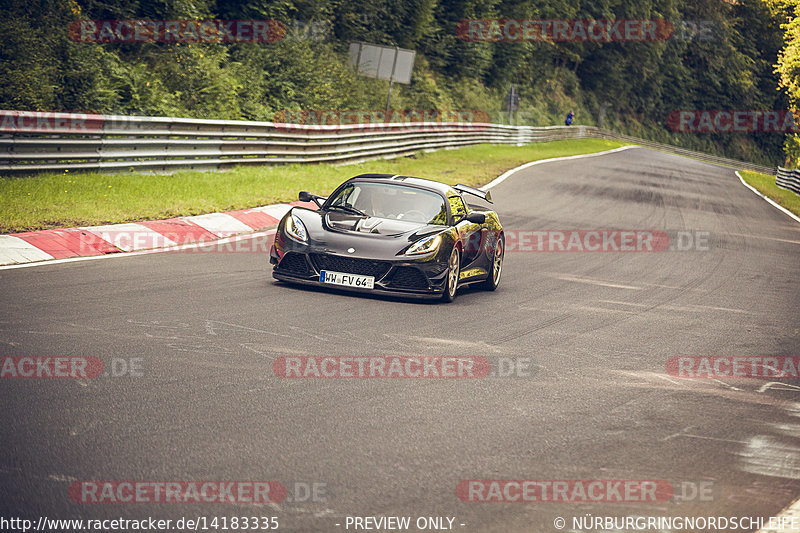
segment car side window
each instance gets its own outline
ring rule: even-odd
[[[351,185],[347,185],[338,195],[331,203],[331,205],[337,205],[342,206],[347,205],[352,206],[352,204],[355,200],[354,195],[355,188]]]
[[[432,224],[443,225],[447,225],[447,218],[446,205],[444,202],[440,202],[440,207],[438,213],[427,223]]]
[[[457,221],[467,215],[467,210],[465,204],[460,196],[449,196],[448,199],[450,204],[450,208],[454,221]]]

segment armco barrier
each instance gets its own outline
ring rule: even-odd
[[[779,166],[778,165],[776,175],[776,185],[781,188],[790,190],[799,195],[800,195],[800,170],[796,169],[786,169]]]
[[[396,123],[317,126],[245,121],[208,120],[204,119],[0,111],[0,174],[32,174],[40,172],[80,171],[143,172],[167,173],[179,170],[207,170],[224,169],[239,165],[259,165],[334,162],[348,163],[374,159],[406,156],[414,153],[483,143],[522,144],[562,139],[590,137],[621,140],[724,165],[770,173],[773,169],[634,138],[587,126],[530,127],[480,123]]]

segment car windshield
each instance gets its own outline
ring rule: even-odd
[[[341,189],[329,200],[328,209],[334,209],[338,208],[353,213],[360,212],[367,216],[429,224],[445,225],[447,221],[447,209],[444,199],[439,195],[430,191],[402,185],[366,182],[353,182]]]

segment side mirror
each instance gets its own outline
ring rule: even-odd
[[[298,196],[299,201],[306,202],[314,202],[317,206],[321,208],[324,198],[318,196],[310,193],[306,191],[301,191]]]
[[[480,224],[484,224],[486,218],[485,214],[477,212],[470,212],[464,219],[471,223]]]

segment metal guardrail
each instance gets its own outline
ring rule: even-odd
[[[430,151],[483,143],[513,144],[517,145],[561,139],[591,137],[621,140],[720,164],[772,173],[769,168],[656,143],[588,126],[527,127],[482,123],[398,123],[316,126],[262,122],[153,117],[0,111],[0,174],[29,174],[67,170],[165,173],[180,170],[207,170],[224,169],[239,165],[257,165],[330,162],[349,163],[373,159],[407,156],[420,151]]]
[[[789,190],[799,195],[800,195],[800,169],[786,169],[779,166],[778,165],[776,175],[776,185],[781,188]]]
[[[65,114],[58,114],[38,120],[32,117],[16,117],[1,121],[0,134],[0,173],[28,173],[69,170],[93,170],[166,172],[183,169],[224,169],[235,165],[334,162],[353,162],[384,157],[400,157],[418,152],[483,143],[527,144],[532,142],[584,136],[584,130],[564,127],[537,128],[478,123],[415,123],[357,124],[337,126],[314,126],[261,122]],[[0,111],[0,115],[12,112]]]

